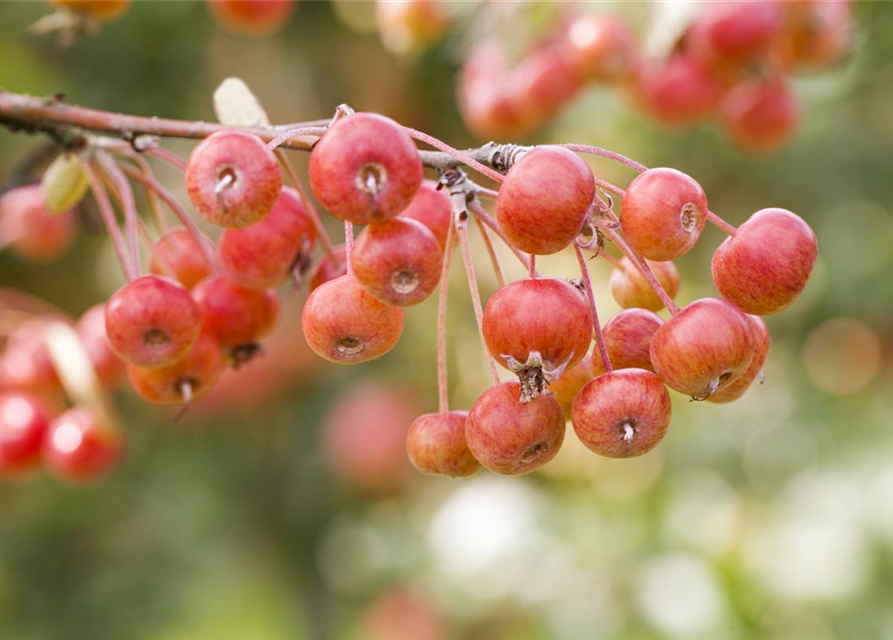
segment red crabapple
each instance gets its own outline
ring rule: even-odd
[[[419,189],[422,181],[422,167],[419,153],[408,133],[391,119],[372,113],[356,113],[340,119],[326,131],[313,148],[310,156],[309,175],[312,192],[333,215],[344,220],[363,225],[395,217],[409,205]]]
[[[426,226],[416,220],[399,217],[369,225],[358,235],[351,257],[351,264],[355,278],[369,294],[384,303],[402,307],[416,305],[428,298],[437,286],[441,276],[442,254],[436,237]]]
[[[125,364],[111,349],[106,332],[105,311],[105,303],[100,303],[92,307],[83,314],[77,323],[76,328],[77,333],[98,378],[102,384],[110,386],[114,385],[123,377],[125,370]]]
[[[212,336],[222,349],[230,351],[238,363],[239,350],[247,348],[253,352],[253,347],[264,337],[272,331],[279,317],[280,307],[278,296],[275,290],[259,291],[242,287],[225,276],[213,276],[198,284],[193,291],[193,297],[200,311],[202,320],[202,332]]]
[[[305,303],[302,315],[302,328],[306,341],[313,351],[326,360],[342,364],[356,364],[378,358],[391,350],[396,344],[402,332],[404,320],[402,308],[384,304],[369,295],[352,275],[345,275],[325,283],[312,292]]]
[[[504,367],[517,369],[517,364],[540,368],[539,373],[548,377],[552,371],[574,366],[585,357],[592,339],[593,328],[589,308],[584,294],[566,281],[553,278],[534,278],[516,281],[501,288],[488,300],[483,314],[482,333],[490,354]]]
[[[268,35],[277,30],[287,21],[294,9],[297,0],[208,0],[207,4],[212,13],[219,23],[230,30],[238,33],[256,36]]]
[[[753,333],[746,315],[730,303],[719,299],[705,298],[694,301],[664,324],[654,335],[650,349],[651,361],[657,374],[671,388],[697,399],[704,399],[722,389],[746,372],[754,356],[755,344]]]
[[[720,116],[723,127],[733,142],[742,149],[756,153],[769,153],[777,150],[788,142],[794,134],[799,118],[799,107],[788,83],[780,78],[773,80],[757,79],[743,81],[728,92],[720,105]]]
[[[208,264],[205,254],[194,236],[185,229],[176,229],[166,233],[155,242],[152,248],[149,269],[151,273],[170,277],[178,281],[188,289],[192,289],[199,281],[212,274],[212,266]],[[211,240],[201,235],[202,241],[208,247],[212,246]]]
[[[787,2],[783,4],[787,14],[787,22],[778,50],[783,61],[813,69],[827,67],[840,61],[851,49],[854,36],[853,3],[849,0],[807,0],[796,2]]]
[[[573,401],[580,389],[595,376],[605,372],[598,353],[589,353],[578,364],[566,370],[553,382],[548,385],[548,390],[555,395],[563,409],[565,416],[569,418]]]
[[[446,475],[454,477],[467,477],[477,472],[481,465],[474,457],[468,447],[465,434],[467,411],[452,411],[445,413],[432,413],[420,415],[412,424],[407,434],[407,450],[409,458],[416,469],[425,473]]]
[[[42,454],[48,469],[66,480],[75,481],[85,481],[95,479],[107,472],[119,462],[124,452],[124,445],[119,435],[101,423],[96,415],[86,407],[74,407],[54,418],[48,428],[43,441]]]
[[[70,248],[73,242],[76,230],[74,217],[71,211],[55,215],[47,212],[39,183],[15,188],[0,195],[0,247],[8,246],[10,250],[25,260],[36,263],[47,263],[57,259]]]
[[[171,406],[188,405],[191,400],[199,397],[213,386],[225,368],[219,345],[210,335],[202,333],[187,354],[177,362],[163,367],[146,368],[130,365],[127,368],[128,379],[135,392],[146,401],[156,405]]]
[[[347,274],[346,253],[345,245],[341,244],[333,247],[333,252],[334,256],[327,253],[324,253],[312,270],[309,281],[309,288],[311,292],[324,283]]]
[[[117,291],[107,302],[105,312],[107,334],[110,346],[116,354],[128,363],[144,367],[158,367],[172,364],[186,355],[199,335],[201,324],[201,317],[198,307],[189,292],[177,282],[160,276],[144,276],[129,283]]]
[[[576,18],[570,23],[564,36],[565,46],[578,74],[582,78],[609,82],[621,79],[630,71],[635,55],[633,36],[628,26],[620,20],[606,14],[590,13]]]
[[[440,0],[388,0],[375,2],[375,16],[379,32],[383,42],[388,49],[396,53],[401,54],[416,50],[436,42],[444,33],[449,25],[449,18]]]
[[[748,315],[755,342],[754,357],[746,372],[734,380],[728,385],[706,399],[715,403],[724,403],[733,401],[742,396],[760,375],[768,355],[770,344],[770,337],[764,321],[758,316]]]
[[[219,260],[226,274],[235,282],[243,286],[261,290],[276,286],[288,277],[301,255],[308,254],[316,239],[316,231],[298,192],[289,187],[283,187],[274,206],[264,219],[246,228],[224,230],[219,243]]]
[[[526,55],[511,71],[506,79],[506,90],[508,98],[520,114],[521,119],[538,123],[552,115],[573,99],[581,87],[581,81],[570,59],[561,48],[547,46],[535,50]]]
[[[781,3],[773,0],[741,0],[733,2],[719,2],[711,4],[706,12],[697,22],[688,36],[686,43],[695,56],[708,63],[743,62],[765,55],[769,50],[782,29],[784,16]]]
[[[619,266],[613,269],[610,278],[610,288],[612,296],[619,306],[623,308],[641,308],[656,312],[664,308],[664,304],[638,268],[628,257],[624,256],[621,260]],[[680,287],[680,277],[673,261],[654,261],[645,259],[647,264],[665,291],[671,299],[675,299]]]
[[[593,175],[587,164],[577,154],[561,147],[548,145],[537,147],[521,156],[509,171],[497,197],[497,219],[506,236],[522,251],[540,255],[556,253],[569,245],[581,231],[593,201],[595,186]]]
[[[58,390],[60,382],[46,345],[46,332],[52,322],[65,320],[36,317],[21,324],[8,337],[0,364],[0,387],[25,391],[41,395],[50,394]]]
[[[275,155],[260,138],[244,131],[227,130],[214,133],[197,145],[191,153],[186,170],[186,184],[189,197],[199,213],[210,223],[229,228],[249,226],[263,219],[277,202],[282,186],[281,172]]]
[[[39,464],[43,437],[50,418],[50,412],[43,400],[30,394],[13,391],[0,392],[0,477],[11,477],[18,476],[31,470]]]
[[[621,210],[621,226],[624,238],[633,249],[647,259],[659,261],[673,260],[687,253],[697,241],[707,220],[708,205],[706,196],[700,185],[691,177],[677,170],[669,168],[654,168],[642,172],[630,184],[622,201]]]
[[[613,368],[618,369],[637,368],[655,372],[650,357],[650,347],[654,335],[664,323],[663,319],[655,313],[645,309],[632,308],[621,311],[611,318],[604,327],[603,333],[605,342]]]
[[[652,449],[663,439],[670,421],[671,413],[670,397],[661,379],[653,373],[641,369],[634,368],[614,371],[600,375],[585,385],[574,400],[571,415],[574,429],[581,442],[589,449],[601,455],[616,458],[625,458],[643,455]]]
[[[490,388],[476,401],[468,415],[466,425],[466,440],[473,455],[483,466],[496,473],[514,475],[529,473],[549,462],[557,453],[563,442],[565,430],[565,417],[558,400],[552,395],[540,395],[526,403],[520,403],[521,388],[519,381],[509,381]]]
[[[712,271],[714,283],[725,298],[747,313],[761,315],[775,313],[787,307],[800,295],[808,280],[816,260],[818,248],[816,238],[809,225],[794,213],[780,208],[768,208],[756,212],[719,246],[713,256]]]
[[[704,119],[712,114],[723,92],[722,82],[704,65],[686,54],[676,54],[669,60],[659,65],[642,65],[635,75],[632,90],[632,97],[645,108],[654,119],[661,123],[669,125],[687,125]]]
[[[84,14],[93,18],[104,21],[113,19],[117,17],[126,10],[130,3],[130,0],[50,0],[51,3],[61,8],[78,13]]]
[[[452,212],[450,200],[445,190],[437,190],[437,183],[430,180],[425,180],[410,204],[399,216],[403,218],[410,218],[422,223],[435,235],[443,252],[446,252],[446,243],[449,226],[452,222]]]

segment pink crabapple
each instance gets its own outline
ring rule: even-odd
[[[196,284],[212,273],[212,266],[208,264],[205,254],[194,236],[185,229],[176,229],[166,233],[155,242],[152,248],[149,270],[153,274],[165,276],[175,279],[188,289],[192,289]],[[201,235],[201,240],[209,248],[213,245],[207,237]]]
[[[474,457],[468,447],[465,435],[467,417],[468,413],[464,411],[451,411],[443,413],[430,413],[421,415],[413,421],[407,434],[407,450],[409,458],[415,468],[424,473],[445,475],[455,477],[465,477],[473,475],[479,470],[481,465]]]
[[[445,190],[437,190],[437,183],[430,180],[424,180],[419,190],[408,207],[400,213],[400,218],[411,218],[423,224],[434,234],[437,239],[442,251],[446,252],[446,243],[448,230],[452,220],[452,213],[450,200]]]
[[[11,251],[27,261],[39,264],[49,263],[57,259],[69,249],[74,240],[76,229],[74,216],[71,211],[55,214],[47,212],[39,183],[15,188],[0,195],[0,247],[7,245]]]
[[[605,342],[613,368],[618,369],[636,368],[655,372],[650,357],[650,348],[654,335],[664,323],[663,319],[655,313],[646,309],[630,308],[622,311],[611,318],[606,324],[603,331]]]
[[[129,365],[127,371],[129,381],[135,392],[146,401],[156,405],[167,406],[188,405],[192,400],[201,396],[215,384],[225,367],[219,346],[214,338],[203,332],[183,358],[167,366],[147,368]]]
[[[619,306],[623,308],[641,308],[656,312],[664,308],[664,304],[638,268],[628,257],[624,256],[620,261],[619,265],[612,270],[609,283],[612,296]],[[673,261],[665,261],[661,262],[645,259],[647,264],[669,297],[674,300],[680,288],[680,277]]]
[[[85,481],[94,480],[111,470],[124,455],[124,444],[119,434],[101,423],[96,415],[86,407],[74,407],[54,418],[49,425],[43,442],[42,453],[46,465],[53,473],[69,481]]]
[[[226,276],[213,276],[200,282],[193,291],[193,297],[200,311],[202,320],[202,331],[214,338],[222,349],[230,351],[234,357],[238,358],[238,349],[251,348],[273,330],[279,317],[280,309],[278,294],[272,289],[261,291],[245,288],[235,283]]]
[[[750,387],[755,380],[759,378],[767,357],[770,346],[770,336],[765,323],[759,316],[749,315],[747,317],[750,323],[755,343],[754,357],[745,373],[737,378],[724,388],[707,398],[708,401],[715,403],[724,403],[734,401],[743,395]]]
[[[52,414],[46,402],[42,399],[28,393],[13,391],[0,392],[0,477],[6,478],[19,477],[37,467],[40,463],[43,438]]]
[[[98,303],[85,312],[77,322],[76,329],[78,335],[99,380],[103,385],[114,386],[123,378],[125,371],[125,364],[115,353],[110,346],[106,332],[105,315],[105,303]]]

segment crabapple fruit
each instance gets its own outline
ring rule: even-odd
[[[212,273],[212,267],[208,262],[202,249],[195,237],[187,229],[176,229],[166,233],[157,240],[152,247],[149,269],[151,273],[170,277],[178,281],[187,289],[191,289],[199,282]],[[212,245],[211,240],[202,235],[201,240],[209,249]]]
[[[504,233],[515,246],[525,252],[541,255],[556,253],[569,245],[581,232],[595,195],[595,185],[593,175],[587,164],[576,154],[562,147],[547,145],[537,147],[523,154],[511,168],[499,190],[497,201],[497,219]]]
[[[647,259],[658,261],[669,261],[680,257],[689,251],[697,241],[707,220],[708,205],[706,195],[700,185],[691,177],[677,170],[669,168],[654,168],[642,172],[629,185],[621,205],[621,226],[624,238],[633,249]]]
[[[446,244],[449,226],[452,222],[452,212],[450,200],[445,190],[437,190],[437,183],[430,180],[425,180],[414,198],[407,208],[400,213],[400,218],[411,218],[425,225],[435,235],[443,252],[446,252]]]
[[[606,14],[590,13],[576,18],[570,23],[564,36],[565,46],[579,76],[583,78],[609,82],[619,80],[630,71],[635,55],[633,36],[628,26],[620,20]]]
[[[792,304],[805,287],[815,263],[818,249],[815,235],[807,223],[794,213],[781,208],[768,208],[756,212],[717,248],[712,259],[712,274],[714,282],[722,295],[746,313],[764,315],[778,312]]]
[[[671,406],[669,394],[661,379],[652,372],[641,369],[633,368],[612,371],[598,376],[589,382],[581,389],[573,403],[571,417],[575,432],[582,443],[594,452],[607,457],[624,458],[640,456],[651,450],[663,439],[671,418]]]
[[[189,292],[179,283],[161,276],[144,276],[129,283],[117,291],[107,302],[105,310],[106,329],[109,344],[114,352],[128,363],[143,367],[158,367],[172,364],[186,355],[199,335],[201,328],[201,317],[199,309]]]
[[[664,308],[664,303],[651,286],[638,267],[625,255],[621,260],[619,265],[612,270],[609,283],[612,296],[619,306],[626,309],[631,308],[641,308],[656,312]],[[654,261],[645,259],[647,264],[669,297],[674,300],[680,288],[680,277],[673,261]]]
[[[619,312],[608,321],[603,330],[604,339],[613,368],[618,369],[637,368],[655,372],[650,357],[650,347],[654,335],[664,323],[663,319],[655,313],[645,309],[631,308]]]
[[[770,337],[764,321],[759,316],[748,315],[755,343],[754,357],[745,373],[734,380],[728,385],[706,399],[715,403],[724,403],[733,401],[742,396],[760,375],[768,355],[770,344]]]
[[[490,388],[476,401],[468,414],[466,424],[466,438],[468,446],[475,458],[485,467],[494,472],[507,475],[517,475],[531,472],[549,462],[557,453],[563,442],[565,431],[565,417],[559,401],[552,395],[540,395],[525,403],[520,403],[521,387],[519,381],[509,381]]]
[[[768,80],[758,79],[743,81],[728,92],[720,105],[720,118],[725,131],[734,143],[744,150],[756,153],[766,153],[775,151],[785,145],[792,138],[799,120],[799,108],[788,83],[782,78]]]
[[[442,254],[436,236],[423,224],[413,219],[399,217],[368,225],[358,236],[351,257],[351,266],[356,279],[370,295],[387,304],[404,307],[418,304],[428,298],[437,286],[441,276]]]
[[[237,352],[240,348],[253,346],[272,331],[279,317],[280,307],[278,296],[275,290],[258,291],[240,286],[225,276],[213,276],[198,284],[193,291],[193,297],[200,311],[202,320],[202,331],[214,338],[222,349]]]
[[[76,331],[93,367],[98,379],[102,384],[110,386],[114,385],[123,377],[125,370],[125,364],[115,353],[110,346],[106,332],[105,311],[105,303],[100,303],[92,307],[83,314],[76,324]]]
[[[404,316],[402,308],[384,304],[368,294],[352,275],[345,275],[325,283],[314,290],[305,303],[302,314],[302,328],[306,341],[313,351],[326,360],[342,364],[356,364],[378,358],[391,350],[396,344],[403,330]]]
[[[742,1],[713,3],[705,14],[697,21],[686,42],[693,54],[707,63],[726,62],[746,62],[767,53],[782,30],[784,18],[784,13],[780,2],[761,0],[746,0]]]
[[[534,50],[519,61],[506,78],[506,90],[508,98],[520,115],[521,119],[533,123],[541,123],[571,101],[581,88],[582,83],[570,58],[562,48],[555,46],[546,46]]]
[[[49,354],[45,339],[47,330],[51,322],[65,320],[35,317],[19,325],[8,337],[0,363],[0,387],[30,392],[40,395],[50,394],[58,390],[60,381]]]
[[[705,298],[694,301],[669,320],[653,335],[650,351],[651,361],[657,374],[671,388],[700,400],[705,399],[728,385],[746,372],[754,356],[754,336],[747,316],[732,304],[723,300],[712,298]]]
[[[309,175],[312,192],[335,217],[357,224],[367,224],[396,217],[411,203],[422,182],[422,167],[419,153],[408,133],[391,119],[374,113],[356,113],[341,118],[325,132],[315,145],[310,156]]]
[[[86,407],[73,407],[52,420],[48,427],[43,441],[42,454],[47,467],[58,476],[71,481],[86,481],[95,479],[109,471],[119,462],[124,453],[124,445],[119,434],[101,423],[96,415]]]
[[[50,417],[50,412],[43,400],[28,393],[12,391],[0,392],[0,477],[16,477],[31,470],[39,464],[43,439]]]
[[[322,255],[312,270],[309,281],[309,288],[311,292],[324,283],[344,275],[347,273],[346,247],[342,244],[333,247],[333,255],[326,253]]]
[[[569,420],[572,402],[581,388],[594,377],[604,372],[603,366],[599,355],[590,353],[574,366],[566,370],[553,382],[548,385],[548,390],[553,393],[561,405],[566,416]]]
[[[687,54],[677,54],[664,63],[658,64],[644,63],[637,71],[632,82],[632,98],[637,102],[658,122],[670,126],[687,125],[703,120],[712,114],[720,99],[724,89],[721,82],[707,66]]]
[[[260,221],[269,213],[276,203],[282,187],[282,176],[276,157],[261,139],[247,132],[236,130],[227,130],[214,133],[198,144],[191,153],[186,170],[186,184],[189,197],[199,213],[209,222],[218,226],[230,228],[246,227]]]
[[[209,0],[207,4],[216,20],[223,26],[234,32],[254,36],[268,35],[277,30],[287,21],[294,9],[297,0]]]
[[[415,468],[424,473],[446,475],[454,477],[467,477],[477,472],[481,465],[474,457],[468,447],[465,435],[467,411],[451,411],[444,413],[432,413],[420,415],[412,424],[407,434],[407,450],[409,458]]]
[[[48,263],[57,259],[69,249],[73,242],[76,230],[74,217],[71,211],[58,214],[50,214],[45,207],[40,184],[34,184],[14,188],[0,195],[0,246],[6,245],[11,251],[27,261],[40,264]]]
[[[127,366],[127,373],[130,384],[140,397],[153,404],[165,406],[187,405],[213,387],[225,368],[219,345],[209,334],[201,333],[187,354],[175,363],[161,367],[148,368],[131,365]]]

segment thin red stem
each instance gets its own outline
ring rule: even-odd
[[[528,254],[521,251],[510,242],[495,220],[489,214],[475,199],[467,204],[471,212],[499,236],[502,241],[506,244],[525,268],[529,270],[530,263]]]
[[[613,369],[607,349],[598,314],[591,280],[586,259],[582,249],[576,243],[574,246],[577,257],[586,294],[590,309],[593,331],[605,372],[611,372]]]
[[[107,154],[99,153],[98,157],[99,163],[115,184],[125,216],[125,224],[128,246],[131,257],[131,264],[138,278],[140,272],[140,267],[138,237],[138,231],[137,227],[139,218],[132,189],[129,182],[117,163]]]
[[[431,146],[443,152],[465,164],[471,168],[499,183],[504,180],[504,176],[493,169],[477,161],[468,154],[457,149],[428,134],[419,131],[409,127],[404,126],[404,128],[410,136]]]
[[[185,172],[187,167],[187,162],[173,152],[161,147],[149,147],[142,153],[158,158],[181,172]]]
[[[475,216],[474,218],[488,253],[499,287],[505,286],[505,279],[499,257],[495,250],[487,228],[483,223],[479,217]]]
[[[529,261],[529,267],[528,274],[529,278],[533,279],[537,277],[536,264],[536,258],[535,254],[530,254]]]
[[[680,310],[665,290],[651,270],[646,261],[634,251],[627,244],[617,232],[611,229],[605,229],[604,232],[611,241],[615,243],[618,247],[638,268],[649,284],[673,316],[677,314]]]
[[[167,232],[167,225],[166,220],[160,208],[157,195],[151,188],[144,186],[147,201],[149,205],[155,227],[157,232],[162,235]],[[154,174],[150,165],[142,155],[128,149],[122,153],[127,158],[132,161],[139,167],[143,174],[149,178],[154,179]]]
[[[737,231],[736,227],[732,225],[716,214],[708,210],[707,215],[707,219],[712,223],[724,231],[728,235],[734,235]]]
[[[446,333],[447,307],[450,267],[455,244],[454,225],[451,220],[448,230],[446,245],[446,250],[443,260],[438,302],[437,323],[437,361],[438,385],[439,413],[445,413],[449,412],[449,400],[447,370],[447,342]]]
[[[296,128],[285,131],[267,143],[267,147],[271,150],[275,150],[284,143],[294,138],[302,136],[321,136],[326,131],[326,127],[296,127]]]
[[[495,364],[487,349],[483,331],[483,310],[475,273],[465,220],[456,224],[458,237],[470,291],[476,321],[481,342],[485,355],[493,386],[500,384]]]
[[[636,161],[623,155],[604,148],[589,145],[575,144],[563,144],[559,145],[572,151],[603,157],[615,161],[633,169],[638,172],[647,171],[647,167]]]
[[[351,222],[345,220],[344,224],[345,244],[345,253],[346,271],[348,275],[352,275],[353,271],[351,261],[351,257],[354,244],[354,239],[353,226]]]
[[[87,177],[102,218],[127,281],[132,281],[138,277],[132,263],[128,259],[127,253],[118,223],[105,188],[96,172],[90,163],[84,163],[83,167]]]
[[[276,152],[278,159],[285,169],[288,178],[294,188],[298,193],[306,209],[324,251],[334,262],[337,262],[337,257],[334,251],[333,246],[323,225],[315,205],[312,200],[308,195],[293,165],[284,149],[277,149]]]

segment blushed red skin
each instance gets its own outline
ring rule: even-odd
[[[233,281],[246,287],[261,290],[277,286],[289,276],[298,254],[312,250],[317,234],[299,194],[291,187],[283,187],[273,208],[263,220],[246,228],[225,230],[220,239],[218,253],[222,269]]]
[[[280,311],[279,299],[276,291],[272,289],[261,291],[241,287],[225,276],[212,276],[199,284],[193,291],[193,297],[200,310],[202,321],[202,332],[212,336],[222,349],[229,349],[258,342],[273,330],[279,317]]]
[[[517,475],[529,473],[543,466],[555,456],[563,443],[565,431],[565,417],[559,402],[553,395],[543,394],[524,404],[520,403],[520,382],[509,381],[490,388],[477,400],[468,414],[466,424],[466,441],[474,457],[485,467],[494,472],[506,475]]]
[[[13,477],[20,476],[36,468],[40,461],[43,438],[51,416],[49,409],[41,399],[28,393],[12,391],[0,392],[0,477]]]
[[[671,418],[671,404],[669,394],[661,379],[651,372],[634,368],[613,371],[596,377],[582,388],[574,401],[571,414],[574,429],[581,442],[588,448],[598,454],[614,458],[626,458],[640,456],[654,448],[664,437]],[[625,422],[631,422],[635,433],[629,442],[623,439]]]
[[[353,276],[346,275],[322,284],[311,293],[304,305],[302,315],[302,330],[309,347],[322,358],[340,364],[356,364],[378,358],[391,350],[396,344],[402,332],[404,321],[403,309],[382,303],[368,294]],[[339,342],[347,338],[357,339],[363,348],[354,354],[352,349],[339,349]]]
[[[596,13],[590,13],[578,17],[570,23],[563,37],[564,46],[578,76],[585,79],[610,82],[621,79],[629,73],[636,55],[634,38],[628,25],[613,16]]]
[[[400,214],[399,218],[411,218],[425,225],[436,237],[443,253],[446,249],[448,230],[452,220],[452,212],[450,200],[445,190],[436,190],[437,183],[430,180],[425,180],[409,206]]]
[[[31,392],[40,395],[49,395],[59,390],[60,382],[45,342],[45,333],[51,322],[64,320],[57,318],[50,319],[38,317],[19,325],[9,336],[0,360],[0,386],[5,388]]]
[[[404,307],[419,304],[429,297],[438,285],[442,268],[442,254],[436,237],[425,225],[415,220],[398,217],[393,219],[368,225],[358,236],[351,256],[351,264],[355,278],[369,294],[384,303]],[[412,275],[418,281],[412,290],[401,292],[393,279],[404,272]]]
[[[110,386],[116,385],[123,378],[125,371],[125,364],[114,352],[110,347],[106,333],[105,314],[105,303],[100,303],[92,307],[83,314],[75,327],[78,335],[98,378],[103,385]]]
[[[196,146],[193,150],[188,161],[185,177],[188,195],[196,209],[208,222],[218,226],[230,228],[246,227],[262,220],[276,204],[282,185],[281,170],[274,154],[257,136],[238,130],[228,130],[214,133]],[[214,192],[225,170],[234,171],[235,181],[218,193]]]
[[[99,20],[110,20],[116,18],[126,10],[130,4],[130,0],[49,0],[54,5],[72,11],[86,14]]]
[[[581,231],[595,193],[595,184],[591,170],[581,158],[569,150],[555,146],[539,146],[521,156],[509,171],[499,190],[496,213],[499,224],[510,241],[523,251],[539,255],[556,253],[569,245]]]
[[[190,232],[185,229],[176,229],[166,233],[157,240],[152,248],[149,270],[153,274],[166,276],[175,279],[188,289],[192,289],[196,284],[211,274],[212,270],[199,244]],[[209,247],[213,246],[208,238],[202,235],[202,240]]]
[[[716,403],[725,403],[733,401],[741,397],[750,387],[754,381],[760,374],[767,358],[771,341],[769,333],[764,321],[759,316],[749,315],[747,317],[750,323],[754,338],[755,345],[754,356],[746,372],[734,380],[728,385],[716,393],[707,398],[708,401]]]
[[[815,263],[818,249],[816,237],[807,223],[790,211],[777,208],[770,208],[757,211],[717,248],[712,261],[712,272],[714,283],[725,298],[747,313],[765,315],[780,311],[792,304],[805,287]]]
[[[700,185],[688,175],[672,168],[653,168],[639,174],[629,185],[621,205],[621,226],[624,238],[630,246],[642,256],[650,260],[667,261],[681,257],[695,245],[706,223],[708,208],[706,195]],[[694,223],[688,231],[684,226],[686,217],[690,217]]]
[[[548,368],[555,368],[567,362],[567,368],[573,367],[585,357],[591,342],[593,329],[588,304],[584,294],[568,282],[552,278],[536,278],[516,281],[501,288],[488,300],[483,315],[482,332],[489,352],[502,366],[507,367],[505,354],[524,364],[532,351],[539,351]]]
[[[267,35],[279,29],[290,17],[296,4],[296,0],[214,0],[206,3],[214,16],[223,26],[235,32],[254,36]]]
[[[188,353],[200,333],[201,319],[199,309],[189,292],[180,284],[170,279],[159,276],[144,276],[129,283],[117,291],[107,302],[105,310],[106,331],[109,343],[113,351],[126,362],[142,367],[161,367],[174,363]],[[160,343],[152,343],[153,332],[160,332],[167,340]]]
[[[814,1],[807,0],[796,2],[785,2],[786,22],[782,37],[776,50],[784,65],[814,69],[824,68],[839,62],[849,51],[853,43],[854,31],[853,3],[848,0],[830,0]]]
[[[725,131],[737,147],[757,154],[774,152],[788,143],[795,133],[799,120],[799,107],[788,83],[780,78],[771,80],[757,79],[744,81],[732,88],[724,98],[720,107],[720,118]]]
[[[419,410],[415,399],[407,389],[391,382],[366,380],[351,388],[334,402],[330,411],[323,421],[321,439],[323,459],[333,475],[362,493],[379,497],[393,494],[399,490],[413,474],[406,455],[406,442],[407,432]]]
[[[641,308],[656,312],[664,308],[664,303],[652,288],[641,272],[628,257],[624,256],[621,260],[621,266],[613,269],[609,281],[610,289],[613,299],[623,308]],[[680,277],[675,265],[672,261],[660,262],[646,259],[646,263],[671,299],[675,299],[680,287]]]
[[[519,113],[522,120],[541,122],[558,111],[574,98],[583,85],[570,58],[562,48],[557,46],[545,46],[528,53],[511,71],[506,79],[506,87],[507,97]]]
[[[76,221],[71,211],[53,215],[47,212],[43,200],[40,184],[32,184],[11,189],[0,196],[0,242],[8,242],[8,248],[22,258],[30,262],[41,264],[52,262],[62,256],[73,244],[76,231]]]
[[[468,412],[462,411],[452,411],[445,413],[430,413],[419,416],[411,425],[407,434],[407,452],[410,460],[414,467],[423,473],[445,475],[456,477],[467,477],[473,475],[480,469],[481,465],[474,457],[468,447],[465,436],[465,428]]]
[[[578,364],[564,371],[558,379],[548,385],[548,390],[553,393],[560,404],[565,415],[569,420],[572,403],[580,389],[595,376],[603,372],[603,368],[600,358],[597,354],[588,354]]]
[[[784,21],[784,13],[780,3],[769,0],[753,0],[749,1],[721,2],[711,3],[686,38],[686,44],[690,51],[701,60],[710,64],[729,62],[740,63],[766,55],[781,32]]]
[[[670,387],[682,393],[695,397],[704,397],[709,393],[711,382],[716,379],[718,383],[717,391],[722,389],[747,371],[754,356],[754,339],[747,316],[727,301],[713,298],[705,298],[694,301],[664,324],[654,335],[650,351],[651,361],[657,374]]]
[[[664,323],[663,319],[655,313],[645,309],[631,308],[622,311],[611,318],[604,327],[603,335],[612,365],[614,369],[638,368],[654,372],[650,357],[650,347],[654,335]]]
[[[199,397],[212,388],[224,370],[225,366],[219,345],[209,334],[202,333],[186,356],[177,362],[164,367],[146,368],[129,365],[127,369],[128,380],[136,393],[147,402],[163,406],[182,406],[187,400],[183,393],[183,383],[189,383],[191,390],[190,400]]]
[[[345,245],[341,244],[333,247],[334,258],[327,253],[324,253],[313,268],[309,281],[309,289],[311,292],[324,283],[344,275],[347,273],[346,250]]]
[[[412,201],[422,184],[422,168],[420,156],[410,136],[393,120],[374,113],[357,113],[342,118],[327,130],[314,147],[310,157],[309,174],[311,188],[314,194],[330,213],[343,220],[364,225],[389,219],[399,215]],[[358,186],[358,177],[366,165],[382,166],[387,176],[378,186],[378,193],[374,195]]]
[[[687,54],[677,54],[661,65],[642,64],[636,72],[632,81],[632,99],[639,104],[658,122],[670,126],[678,126],[689,125],[703,120],[712,115],[724,91],[723,82],[705,65]]]
[[[87,481],[96,479],[108,472],[119,463],[124,453],[124,444],[118,435],[100,427],[91,411],[83,407],[74,407],[53,419],[48,428],[43,443],[42,453],[46,466],[55,474],[69,481]],[[80,438],[75,437],[79,433]]]

